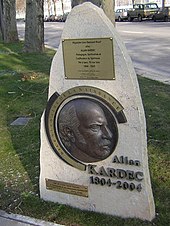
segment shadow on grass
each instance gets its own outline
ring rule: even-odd
[[[27,192],[31,194],[38,195],[39,191],[39,160],[40,140],[39,136],[41,115],[46,106],[48,86],[48,76],[39,73],[38,76],[33,78],[29,74],[26,78],[20,75],[11,76],[11,74],[7,73],[0,77],[1,83],[0,92],[1,94],[0,105],[3,106],[0,110],[0,116],[1,132],[0,136],[1,152],[1,156],[0,171],[3,176],[0,181],[1,194],[0,199],[2,199],[1,208],[11,212],[12,210],[17,211],[18,206],[21,201],[21,195],[23,192]],[[22,116],[25,117],[30,117],[32,118],[26,126],[11,126],[10,124],[17,118]]]
[[[170,148],[170,141],[169,137],[170,131],[170,119],[169,115],[170,109],[170,86],[162,83],[139,77],[139,83],[144,106],[147,125],[147,134],[148,142],[149,146],[150,144],[156,147],[160,147],[161,148],[161,152],[168,153]]]
[[[24,53],[23,50],[23,42],[18,42],[20,43],[4,44],[0,43],[0,59],[1,63],[0,66],[0,70],[4,70],[20,72],[26,72],[31,71],[43,73],[49,75],[51,62],[54,55],[55,51],[51,49],[46,49],[44,53]]]
[[[136,219],[124,219],[103,214],[92,212],[87,211],[83,211],[79,209],[73,208],[69,206],[54,203],[41,200],[39,198],[29,194],[22,195],[23,199],[23,203],[21,207],[24,213],[40,219],[46,220],[57,223],[62,224],[66,226],[113,226],[134,226],[138,225],[142,226],[146,225],[149,226],[153,225],[153,223]]]
[[[1,118],[1,123],[3,131],[6,131],[7,139],[8,145],[4,144],[4,152],[11,152],[13,149],[12,155],[17,155],[22,163],[28,175],[23,177],[27,182],[30,181],[29,190],[38,191],[39,163],[39,148],[40,144],[39,137],[39,133],[40,119],[43,111],[46,106],[49,74],[52,58],[54,55],[55,51],[48,49],[43,53],[23,53],[23,42],[18,43],[14,43],[6,44],[0,43],[0,74],[1,84],[0,89],[1,97],[0,102],[2,107],[0,112]],[[20,116],[27,117],[32,117],[32,120],[25,126],[10,126],[10,123]],[[5,182],[10,180],[9,173],[8,174],[8,178]],[[12,159],[16,159],[16,165],[19,159],[14,158]],[[18,171],[25,171],[22,169],[18,169]],[[21,191],[24,186],[20,186],[17,188],[22,187]],[[14,167],[12,164],[10,168]],[[2,132],[1,135],[3,139]],[[2,167],[4,172],[3,165]]]

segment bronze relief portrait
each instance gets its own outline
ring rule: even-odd
[[[85,171],[88,163],[97,162],[107,159],[115,151],[118,141],[118,124],[127,122],[123,107],[116,98],[105,91],[96,87],[86,86],[78,86],[67,90],[60,95],[56,91],[49,99],[45,112],[45,124],[46,134],[50,145],[53,150],[58,156],[61,159],[66,163],[80,170]]]
[[[59,141],[66,151],[75,158],[83,162],[88,163],[100,161],[105,159],[111,155],[117,143],[118,137],[118,133],[117,129],[116,122],[112,113],[102,102],[95,100],[97,99],[83,97],[74,99],[65,104],[61,109],[56,120],[56,130],[58,133]]]

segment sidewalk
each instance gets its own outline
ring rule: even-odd
[[[0,226],[63,226],[58,224],[57,224],[45,221],[44,221],[37,219],[16,214],[9,214],[4,211],[0,210]]]
[[[141,76],[144,77],[154,80],[161,82],[165,84],[166,84],[170,85],[170,74],[169,76],[157,74],[152,72],[146,71],[135,67],[135,70],[136,74]]]
[[[148,69],[146,66],[145,69],[141,69],[137,67],[135,67],[135,63],[133,61],[133,64],[136,74],[141,76],[144,77],[149,78],[149,79],[158,81],[163,83],[166,84],[170,85],[170,74],[169,76],[164,74],[159,74],[158,72],[158,74],[152,71],[148,71]],[[55,48],[52,46],[46,44],[45,46],[48,48],[49,48],[53,49],[57,51],[58,47],[56,48]]]

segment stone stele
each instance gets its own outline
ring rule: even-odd
[[[116,99],[123,107],[123,112],[127,121],[121,124],[116,120],[118,132],[118,140],[117,145],[113,153],[107,158],[101,161],[84,163],[85,169],[83,170],[73,166],[62,160],[61,156],[58,156],[52,147],[46,134],[44,118],[44,114],[42,115],[41,124],[41,139],[40,162],[40,194],[42,199],[72,206],[84,210],[93,211],[126,218],[137,218],[150,221],[155,217],[155,209],[148,166],[146,127],[145,116],[137,79],[131,60],[123,43],[114,26],[101,9],[91,3],[84,3],[73,8],[69,15],[65,24],[61,39],[60,45],[53,59],[51,67],[49,89],[49,98],[56,92],[60,95],[69,90],[81,86],[90,87],[94,87],[105,91]],[[114,55],[112,60],[114,61],[115,79],[73,79],[65,78],[64,63],[62,40],[69,39],[81,40],[86,39],[96,39],[111,38],[113,43],[113,49]],[[60,147],[61,155],[63,154]]]

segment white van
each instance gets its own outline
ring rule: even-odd
[[[127,12],[129,9],[130,8],[117,8],[115,12],[115,21],[119,21],[120,22],[124,20],[127,20],[128,19]]]

